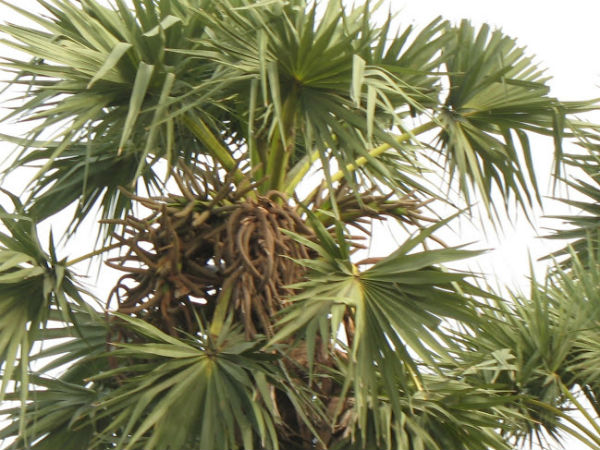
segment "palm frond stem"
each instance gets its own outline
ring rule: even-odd
[[[117,243],[106,246],[83,255],[71,260],[67,261],[65,265],[67,267],[72,266],[79,263],[91,258],[101,255],[108,251],[122,247],[122,243],[118,242]]]
[[[399,144],[407,142],[417,136],[433,129],[439,125],[434,119],[393,138]],[[312,153],[309,160],[304,162],[302,168],[295,173],[293,178],[286,185],[285,193],[291,194],[299,183],[304,177],[312,165],[319,157],[318,153]],[[336,182],[342,180],[347,172],[352,172],[367,164],[368,160],[366,156],[360,156],[352,163],[347,164],[346,171],[340,170],[331,175],[331,182]],[[393,147],[386,143],[373,148],[368,151],[370,157],[375,158],[383,154]],[[317,187],[305,198],[304,202],[312,198],[317,194],[319,187]]]

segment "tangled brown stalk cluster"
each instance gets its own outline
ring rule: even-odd
[[[156,199],[137,199],[153,212],[142,220],[130,216],[114,222],[122,226],[122,233],[114,236],[128,250],[123,255],[110,259],[106,264],[125,273],[112,291],[119,312],[140,317],[172,334],[198,331],[194,313],[211,323],[219,305],[234,313],[236,321],[244,325],[246,336],[250,338],[257,334],[272,335],[273,317],[284,305],[292,293],[288,286],[300,280],[304,269],[292,259],[314,258],[311,250],[280,230],[285,229],[312,240],[314,235],[282,194],[274,192],[244,200],[237,195],[217,195],[210,199],[205,195],[193,194],[190,188],[194,187],[204,193],[193,177],[176,178],[185,196]]]
[[[208,170],[199,175],[187,169],[173,175],[182,194],[151,198],[131,197],[151,211],[143,220],[132,216],[110,222],[121,231],[113,235],[125,251],[119,256],[107,260],[109,266],[124,272],[111,292],[111,298],[116,300],[118,312],[142,318],[173,335],[198,332],[197,314],[207,325],[233,312],[235,322],[243,325],[247,339],[259,334],[271,336],[276,313],[284,307],[293,293],[289,286],[302,280],[306,269],[293,260],[316,258],[316,252],[281,230],[315,241],[315,235],[295,206],[284,194],[273,191],[260,196],[251,184],[236,189],[229,177],[207,176]],[[347,186],[341,184],[335,193],[344,221],[362,232],[362,236],[347,236],[354,250],[361,248],[360,239],[365,239],[369,232],[363,225],[374,218],[389,216],[411,223],[418,221],[418,208],[424,205],[409,197],[390,202],[390,195],[377,195],[372,192],[361,193],[360,199],[348,192]],[[317,211],[327,200],[316,191],[310,201],[311,209]]]

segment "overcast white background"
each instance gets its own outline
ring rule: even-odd
[[[401,1],[387,0],[392,10],[398,12],[398,22],[402,25],[411,24],[424,25],[439,15],[456,22],[463,18],[468,18],[476,25],[483,23],[502,28],[505,33],[518,38],[519,46],[526,46],[529,54],[534,54],[541,66],[547,68],[547,74],[553,77],[550,83],[553,95],[563,100],[576,100],[600,97],[600,23],[600,2],[590,0],[552,1],[530,0],[506,0],[502,2],[481,0],[425,0]],[[493,229],[489,229],[490,238],[486,240],[478,225],[472,226],[463,222],[452,243],[480,240],[479,248],[494,248],[487,256],[480,258],[474,267],[497,277],[499,282],[514,286],[525,287],[529,263],[529,253],[534,260],[547,252],[549,247],[536,238],[536,234],[547,234],[540,228],[552,224],[542,219],[537,219],[538,230],[534,229],[521,218],[514,227],[505,223],[503,235],[493,238]],[[550,186],[549,174],[553,149],[550,140],[534,140],[534,158],[541,188]],[[21,21],[6,5],[0,5],[0,21]],[[374,254],[380,248],[389,250],[389,236],[380,233],[375,240]],[[38,10],[35,0],[7,0],[21,7],[30,10]],[[18,133],[22,128],[12,125],[1,124],[0,129],[2,133]],[[0,141],[0,161],[14,147]],[[17,180],[11,179],[2,186],[13,191],[18,190]],[[549,202],[546,207],[544,214],[557,214],[557,207]],[[80,249],[91,246],[90,237],[86,235],[86,241],[81,243]],[[584,448],[568,442],[564,446],[572,450]],[[541,275],[545,268],[537,263],[537,272]],[[0,46],[1,56],[6,56],[6,49]],[[47,237],[42,235],[42,242]]]

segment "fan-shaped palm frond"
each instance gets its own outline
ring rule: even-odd
[[[494,185],[506,201],[512,193],[517,202],[523,205],[533,202],[533,195],[540,201],[539,193],[534,173],[533,156],[527,132],[533,132],[553,136],[556,154],[560,156],[566,114],[585,110],[585,103],[562,103],[549,95],[548,79],[521,47],[517,47],[515,40],[505,35],[499,30],[491,32],[487,24],[477,30],[465,20],[460,25],[454,29],[455,39],[446,49],[448,56],[445,62],[448,72],[449,92],[439,118],[443,128],[439,136],[439,148],[444,150],[450,176],[457,174],[461,191],[468,199],[470,183],[476,187],[482,198],[487,210],[491,208],[491,197]]]
[[[50,378],[31,375],[29,381],[32,391],[34,386],[39,390],[27,393],[35,406],[28,406],[24,408],[25,415],[15,421],[0,432],[0,436],[4,439],[18,437],[11,444],[12,448],[29,448],[42,449],[63,448],[67,450],[72,450],[82,448],[90,448],[91,439],[94,433],[94,427],[90,424],[82,424],[82,418],[86,417],[93,405],[100,397],[97,391],[83,387],[79,384],[74,384]],[[3,409],[1,413],[10,415],[15,418],[22,412],[20,407]],[[26,431],[20,433],[20,426]]]
[[[471,383],[477,384],[473,377],[479,378],[481,383],[488,385],[495,384],[497,389],[513,397],[515,405],[522,415],[522,419],[517,420],[517,427],[511,431],[517,439],[532,439],[535,435],[542,440],[542,430],[557,440],[561,432],[572,426],[576,435],[587,427],[578,423],[578,419],[571,417],[570,413],[574,406],[580,409],[580,405],[572,394],[576,387],[584,393],[593,408],[598,412],[597,391],[598,374],[593,365],[596,356],[589,340],[595,332],[598,322],[598,281],[597,260],[593,258],[585,264],[572,252],[572,264],[568,271],[555,267],[544,284],[539,284],[534,278],[530,296],[512,295],[510,304],[504,301],[495,301],[482,321],[478,321],[476,327],[466,326],[466,332],[459,333],[463,346],[454,360],[462,366],[462,376]],[[591,439],[597,443],[600,436],[590,430],[585,439]]]
[[[99,199],[102,203],[105,216],[120,215],[131,206],[118,192],[116,185],[135,187],[141,175],[147,184],[158,181],[151,168],[161,157],[174,165],[181,156],[188,160],[203,151],[190,135],[181,132],[180,116],[184,111],[204,102],[208,96],[214,102],[211,89],[200,92],[192,88],[214,75],[214,68],[166,49],[194,45],[191,40],[202,35],[204,29],[196,16],[188,14],[191,2],[177,0],[137,3],[135,13],[121,0],[112,9],[94,0],[84,0],[79,7],[70,1],[43,2],[48,16],[32,14],[14,4],[7,5],[36,23],[37,28],[3,24],[1,30],[8,38],[2,42],[32,56],[30,61],[6,60],[3,67],[15,73],[14,83],[28,88],[27,100],[4,119],[38,120],[24,142],[24,151],[9,170],[25,163],[38,162],[42,166],[33,181],[35,206],[31,211],[39,221],[82,197],[81,205],[74,215],[77,224],[89,211],[90,205]],[[194,6],[202,6],[202,2],[193,1]]]
[[[549,218],[561,220],[570,227],[566,229],[556,229],[554,233],[545,237],[551,239],[568,240],[568,245],[545,258],[554,257],[560,259],[562,265],[570,265],[570,255],[573,251],[578,257],[579,261],[584,264],[598,251],[600,209],[598,205],[600,198],[599,176],[600,162],[598,154],[597,136],[589,135],[580,139],[579,144],[586,151],[582,153],[571,153],[563,155],[561,161],[570,172],[577,171],[574,179],[561,179],[579,197],[575,198],[558,198],[562,202],[577,210],[576,214],[571,215],[549,216]]]
[[[24,387],[28,384],[29,374],[28,370],[30,353],[33,344],[47,326],[52,311],[60,312],[60,320],[77,325],[72,310],[73,304],[86,305],[80,293],[80,289],[74,280],[73,275],[67,270],[65,262],[57,260],[51,236],[50,241],[49,255],[42,247],[38,239],[34,223],[28,217],[24,216],[22,206],[16,197],[11,197],[18,212],[10,214],[0,206],[0,219],[9,234],[0,232],[0,305],[1,314],[0,341],[0,359],[4,368],[0,394],[2,398],[10,381],[14,378]],[[22,401],[26,400],[24,389]]]
[[[321,243],[316,244],[299,236],[295,237],[320,254],[319,260],[302,260],[297,262],[309,268],[306,281],[293,286],[301,292],[291,298],[292,305],[281,312],[280,329],[271,340],[272,344],[298,334],[306,345],[309,364],[313,363],[318,347],[318,342],[336,342],[348,351],[343,392],[347,394],[352,389],[358,425],[364,441],[369,433],[369,414],[379,409],[381,396],[388,399],[396,420],[401,420],[402,387],[416,386],[419,390],[423,389],[419,366],[422,362],[431,370],[441,370],[438,366],[438,355],[447,353],[444,334],[438,332],[442,319],[475,320],[475,301],[464,293],[472,293],[485,296],[484,292],[465,282],[466,274],[444,271],[439,264],[473,256],[480,252],[449,248],[412,253],[414,249],[447,221],[440,222],[408,240],[389,256],[379,260],[371,267],[363,271],[350,262],[348,248],[339,224],[336,242],[318,222],[312,221]],[[381,425],[375,422],[375,430]]]
[[[116,446],[126,448],[236,448],[240,442],[246,448],[279,448],[278,428],[284,427],[273,397],[276,388],[289,392],[299,407],[311,408],[311,399],[297,399],[293,389],[275,362],[275,355],[260,352],[261,341],[247,342],[241,332],[227,321],[216,340],[208,336],[183,340],[173,338],[141,320],[120,316],[127,324],[127,329],[143,337],[143,341],[116,343],[117,349],[110,353],[119,366],[121,361],[126,362],[123,366],[91,378],[95,382],[122,375],[124,380],[120,386],[106,396],[99,404],[98,418],[107,417],[114,418],[102,435],[113,433],[119,436]]]
[[[58,326],[63,319],[59,311],[53,308],[48,315],[48,325],[31,336],[34,340],[28,361],[35,369],[28,377],[28,382],[19,385],[4,396],[8,400],[20,401],[24,397],[32,402],[24,407],[5,408],[1,413],[7,414],[11,423],[0,432],[0,439],[12,439],[12,447],[45,449],[58,448],[71,449],[90,448],[92,435],[99,425],[85,422],[94,414],[94,405],[102,398],[108,387],[89,386],[88,377],[111,369],[108,360],[104,357],[109,330],[104,315],[96,312],[92,309],[73,306],[71,310],[72,322]]]

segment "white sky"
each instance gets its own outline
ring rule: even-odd
[[[533,0],[506,0],[502,2],[479,0],[417,0],[409,1],[387,0],[393,11],[399,11],[398,21],[403,24],[424,25],[439,15],[454,21],[469,17],[475,25],[485,22],[503,29],[505,33],[517,38],[520,45],[528,48],[530,54],[535,54],[541,66],[548,69],[547,73],[553,77],[551,84],[552,94],[563,100],[576,100],[600,97],[600,27],[598,23],[600,16],[600,2],[593,0],[549,1]],[[515,228],[507,226],[503,236],[482,242],[479,248],[496,248],[488,256],[478,260],[482,271],[495,273],[500,281],[507,284],[524,286],[525,277],[528,273],[528,248],[534,259],[546,253],[548,249],[535,239],[536,232],[521,219]],[[552,153],[551,143],[543,139],[535,142],[534,151],[540,186],[547,187],[551,160],[546,156]],[[475,228],[464,222],[458,237],[450,240],[455,244],[465,240],[470,241],[485,238]],[[0,5],[0,21],[19,21],[5,5]],[[7,0],[29,10],[36,10],[36,0]],[[382,234],[376,237],[384,248],[390,237]],[[12,147],[0,143],[0,149],[3,153]],[[14,132],[15,128],[8,129],[0,125],[0,132]],[[546,214],[555,214],[555,209],[546,209]],[[567,444],[567,448],[573,449],[584,448]],[[539,219],[538,227],[546,223]],[[544,267],[538,266],[541,273]]]

